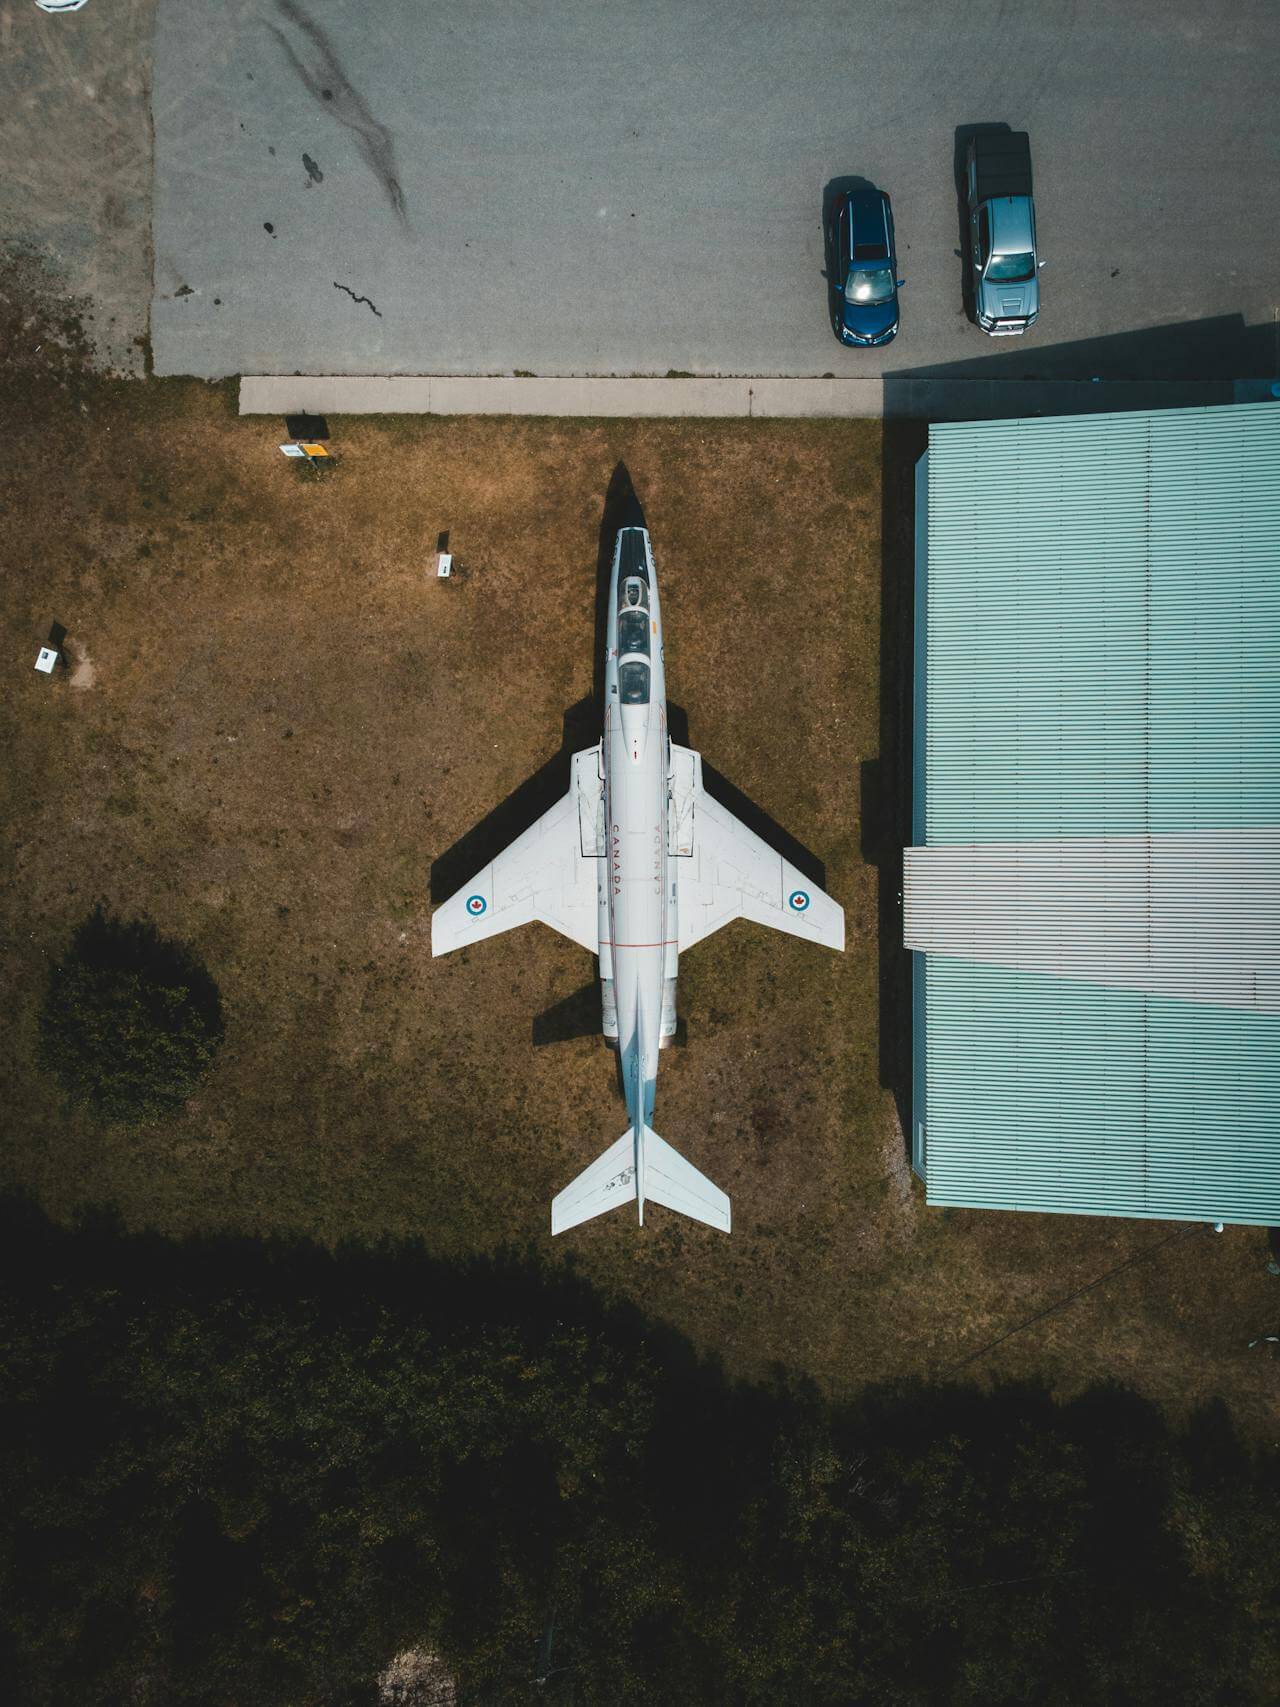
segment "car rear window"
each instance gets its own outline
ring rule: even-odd
[[[888,256],[887,248],[884,243],[855,243],[853,250],[853,261],[861,263],[887,260]]]

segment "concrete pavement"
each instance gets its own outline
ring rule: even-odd
[[[24,0],[0,0],[0,133],[9,167],[0,183],[0,233],[47,263],[52,289],[85,304],[85,327],[105,368],[143,372],[151,309],[158,371],[477,375],[830,375],[853,389],[813,398],[816,408],[859,409],[858,382],[886,379],[889,412],[920,413],[922,395],[974,413],[984,395],[971,381],[1274,378],[1280,373],[1280,226],[1272,216],[1280,185],[1273,93],[1280,67],[1280,11],[1252,0],[1087,0],[1055,12],[1031,0],[957,0],[885,10],[870,0],[822,0],[782,13],[762,0],[632,0],[626,5],[526,0],[382,0],[374,15],[350,0],[116,0],[52,19]],[[1032,129],[1046,274],[1044,319],[1026,338],[993,345],[962,318],[949,162],[956,125],[999,117]],[[888,185],[895,197],[904,274],[902,335],[883,352],[843,351],[827,330],[819,213],[823,188],[851,168]],[[762,412],[798,407],[752,380],[685,405]],[[157,256],[151,257],[154,122]],[[151,99],[152,28],[158,32],[157,82]]]
[[[914,417],[933,420],[999,418],[1213,405],[1263,399],[1273,394],[1269,382],[1212,381],[1062,382],[892,379],[576,379],[440,377],[245,376],[240,383],[239,411],[242,415],[483,414],[576,417],[663,417],[838,418]]]
[[[0,176],[0,233],[6,246],[32,258],[49,295],[71,300],[99,366],[108,371],[136,376],[144,373],[152,279],[151,250],[152,135],[151,130],[151,41],[157,0],[114,0],[67,15],[47,15],[25,0],[0,0],[0,143],[5,166]]]
[[[417,0],[161,0],[156,41],[155,366],[159,373],[511,374],[874,377],[893,371],[996,362],[996,377],[1227,378],[1275,371],[1280,185],[1274,94],[1280,83],[1280,9],[1254,0],[1080,0],[1063,7],[1032,0],[812,0],[791,8],[760,0]],[[1045,312],[1027,337],[993,344],[963,317],[953,165],[958,127],[1002,121],[1031,132],[1036,179]],[[894,198],[903,288],[901,337],[884,351],[847,351],[829,331],[821,219],[824,191],[848,173],[882,184]],[[1044,371],[1053,352],[1072,352],[1067,373]]]

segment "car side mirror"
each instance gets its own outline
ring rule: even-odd
[[[896,286],[900,288],[904,286],[907,281],[903,278],[898,278],[896,281]]]
[[[1040,260],[1038,263],[1038,270],[1042,270],[1045,266],[1047,264],[1045,260]]]

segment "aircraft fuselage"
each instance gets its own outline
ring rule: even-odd
[[[616,1033],[629,1112],[637,1131],[652,1120],[659,1048],[674,1031],[678,944],[674,880],[668,872],[669,751],[661,613],[655,571],[647,532],[639,527],[620,530],[615,547],[606,636],[604,725],[601,755],[604,778],[605,855],[599,876],[600,962],[606,1034]]]

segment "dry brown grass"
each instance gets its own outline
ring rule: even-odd
[[[4,581],[6,814],[13,865],[4,900],[8,1107],[3,1172],[64,1218],[83,1202],[114,1202],[132,1225],[306,1234],[327,1241],[418,1235],[443,1254],[531,1244],[679,1328],[741,1375],[782,1363],[838,1393],[898,1375],[934,1374],[1163,1235],[1144,1224],[927,1210],[907,1168],[892,1098],[879,1082],[877,874],[860,853],[860,766],[879,751],[881,435],[875,423],[335,422],[340,464],[325,481],[306,480],[277,452],[278,422],[235,419],[226,392],[168,383],[71,392],[29,407],[0,469],[9,533]],[[739,923],[692,952],[680,968],[690,1045],[663,1057],[656,1126],[733,1196],[736,1227],[729,1239],[656,1209],[643,1229],[617,1214],[551,1243],[549,1198],[626,1125],[611,1058],[597,1039],[532,1049],[531,1018],[587,981],[595,962],[538,926],[434,963],[428,950],[431,863],[560,748],[563,711],[591,690],[596,557],[603,496],[617,460],[627,462],[652,531],[665,605],[670,695],[688,711],[691,744],[823,861],[849,922],[843,958]],[[221,985],[229,1035],[211,1079],[180,1121],[129,1132],[69,1112],[32,1066],[35,1019],[49,965],[97,897],[196,945]],[[1114,1376],[1177,1409],[1222,1392],[1248,1428],[1268,1428],[1272,1372],[1244,1342],[1275,1324],[1261,1233],[1187,1236],[1009,1340],[967,1374],[1041,1375],[1064,1391]],[[50,683],[29,667],[52,619],[69,629],[78,667]],[[471,573],[462,583],[437,583],[432,552],[442,527]]]

